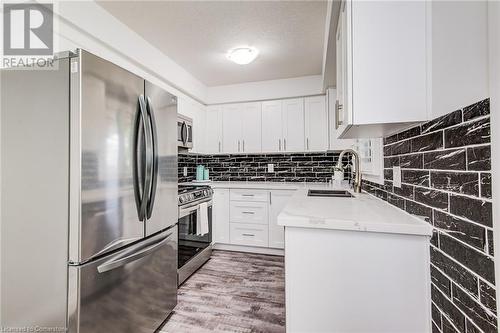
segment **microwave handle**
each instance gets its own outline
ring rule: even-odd
[[[186,122],[185,121],[182,123],[181,134],[181,140],[185,146],[188,140],[188,131]]]

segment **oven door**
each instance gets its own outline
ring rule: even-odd
[[[199,206],[200,203],[196,203],[192,205],[188,205],[179,209],[179,221],[178,225],[179,235],[178,239],[179,241],[179,249],[178,256],[179,260],[178,267],[180,268],[183,266],[199,253],[211,245],[212,239],[212,207],[213,201],[210,199],[205,201],[208,205],[208,228],[209,232],[205,234],[200,234],[198,230],[199,226],[200,211]]]

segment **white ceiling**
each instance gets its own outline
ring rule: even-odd
[[[101,6],[193,75],[207,86],[214,86],[321,74],[327,2],[321,1],[97,1]],[[242,45],[250,45],[258,48],[261,54],[253,63],[243,66],[232,63],[226,59],[225,54],[229,49]]]

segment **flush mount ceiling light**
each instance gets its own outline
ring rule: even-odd
[[[256,48],[252,47],[239,47],[237,48],[232,49],[227,53],[226,58],[238,64],[243,65],[248,64],[253,61],[255,60],[259,53],[259,52]]]

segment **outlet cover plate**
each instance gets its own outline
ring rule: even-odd
[[[273,173],[274,171],[274,164],[270,163],[272,164],[268,164],[267,172],[269,173]]]
[[[401,176],[401,170],[400,166],[393,166],[393,186],[399,188],[401,188],[402,177]]]

